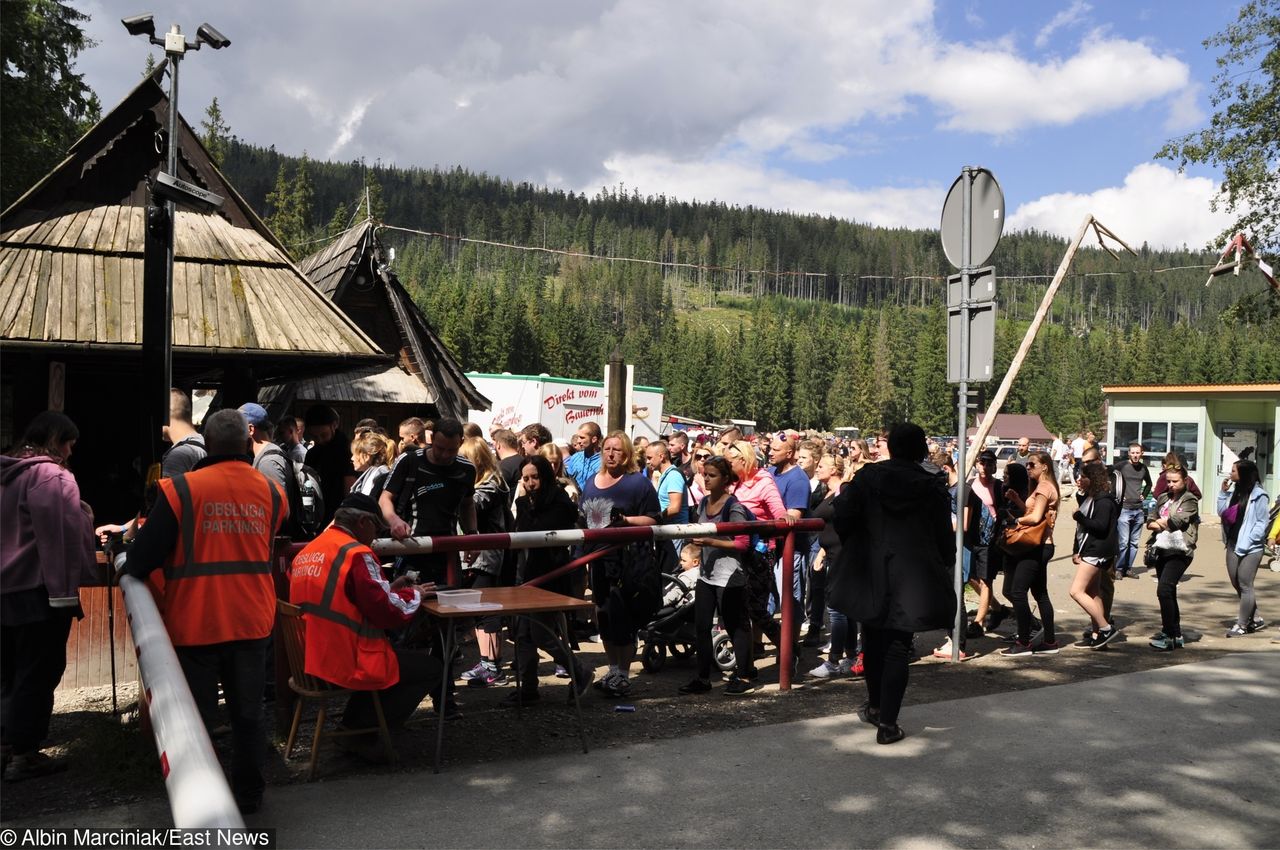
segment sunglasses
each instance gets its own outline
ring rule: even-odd
[[[1027,468],[1034,468],[1040,465],[1037,462],[1029,461],[1025,464]]]
[[[708,459],[713,456],[708,453],[698,453],[694,455],[695,459],[700,460],[704,460]]]

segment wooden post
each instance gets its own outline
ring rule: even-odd
[[[1063,258],[1017,351],[982,421],[977,427],[973,444],[974,450],[966,454],[962,474],[967,476],[978,456],[1013,383],[1043,322],[1047,316],[1053,300],[1090,225],[1096,223],[1092,214],[1087,214],[1081,223]],[[1119,241],[1111,232],[1102,228],[1106,233]],[[965,439],[964,435],[959,435],[959,439]]]

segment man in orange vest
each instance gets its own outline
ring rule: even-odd
[[[384,630],[404,628],[420,613],[425,587],[413,584],[406,576],[389,583],[370,545],[379,532],[388,529],[377,501],[366,494],[347,494],[336,511],[331,525],[295,557],[290,568],[290,600],[302,609],[305,623],[305,672],[341,687],[355,690],[343,713],[342,726],[351,729],[376,727],[376,716],[370,692],[377,691],[389,727],[402,725],[428,693],[439,694],[443,663],[426,652],[393,647]],[[357,743],[357,753],[374,757],[378,751],[372,733],[367,741]]]
[[[160,496],[128,551],[125,572],[143,580],[156,568],[163,568],[164,587],[159,606],[191,692],[208,728],[216,725],[219,682],[224,692],[231,723],[233,747],[230,786],[243,813],[255,812],[261,805],[266,745],[263,719],[266,659],[277,607],[270,565],[273,540],[289,510],[283,489],[252,468],[248,426],[241,412],[225,409],[209,416],[205,424],[205,444],[209,455],[188,472],[159,481]]]

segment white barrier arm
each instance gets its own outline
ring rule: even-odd
[[[147,701],[175,827],[180,828],[243,828],[245,824],[227,782],[149,587],[135,578],[121,573],[119,584],[123,594],[145,691],[138,697]],[[124,563],[122,554],[116,561],[117,569]]]

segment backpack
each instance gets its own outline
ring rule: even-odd
[[[285,526],[287,532],[294,540],[310,540],[322,532],[325,513],[320,477],[313,468],[293,459],[276,445],[272,445],[263,451],[263,455],[274,453],[282,455],[293,474],[286,477],[285,489],[289,507],[289,519]]]

